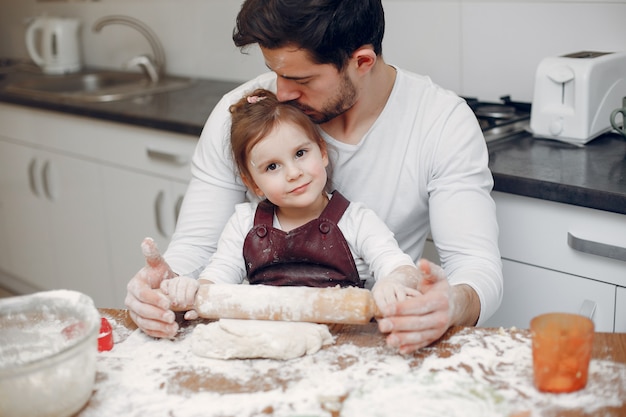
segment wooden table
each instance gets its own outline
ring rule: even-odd
[[[626,416],[626,334],[596,333],[589,381],[585,389],[573,394],[540,394],[533,386],[529,334],[528,330],[456,327],[449,330],[439,342],[412,355],[399,355],[387,347],[375,324],[361,326],[333,325],[329,328],[336,339],[334,345],[325,347],[316,354],[285,362],[268,360],[220,361],[197,357],[189,352],[187,337],[200,321],[185,323],[176,341],[165,341],[150,338],[138,331],[125,310],[101,309],[102,315],[108,318],[115,330],[116,346],[111,352],[99,354],[94,395],[78,416],[112,417],[155,414],[166,416],[277,416],[364,417],[377,415],[375,409],[386,410],[382,415],[420,416],[425,415],[468,415],[521,417],[538,416]]]

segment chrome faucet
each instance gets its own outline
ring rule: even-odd
[[[105,26],[112,24],[120,24],[132,27],[145,36],[151,46],[153,57],[146,55],[142,55],[132,58],[126,65],[138,65],[150,79],[152,83],[157,83],[164,72],[165,64],[165,55],[163,47],[157,36],[147,25],[140,21],[129,16],[117,15],[112,15],[101,18],[95,22],[92,28],[93,32],[99,32]]]

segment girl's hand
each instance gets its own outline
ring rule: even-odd
[[[169,299],[173,308],[187,310],[184,316],[185,319],[190,320],[198,319],[198,315],[194,308],[195,299],[199,286],[198,280],[184,276],[179,276],[162,281],[160,287],[163,293],[168,296]]]
[[[403,266],[395,269],[388,275],[378,280],[372,288],[372,294],[379,309],[382,309],[389,304],[404,301],[407,297],[419,295],[419,291],[416,289],[419,283],[420,277],[420,272],[415,266]]]

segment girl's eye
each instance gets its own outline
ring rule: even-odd
[[[272,171],[276,169],[277,169],[277,165],[276,163],[272,163],[268,165],[266,169],[268,171]]]
[[[306,152],[306,150],[302,149],[303,150],[298,150],[295,155],[296,158],[300,158],[304,156]]]

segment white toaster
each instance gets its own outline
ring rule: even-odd
[[[611,129],[610,118],[611,111],[622,106],[622,98],[626,96],[626,52],[608,52],[583,51],[562,56],[545,58],[540,63],[537,69],[531,113],[530,128],[534,136],[558,140],[579,145],[583,145]]]

